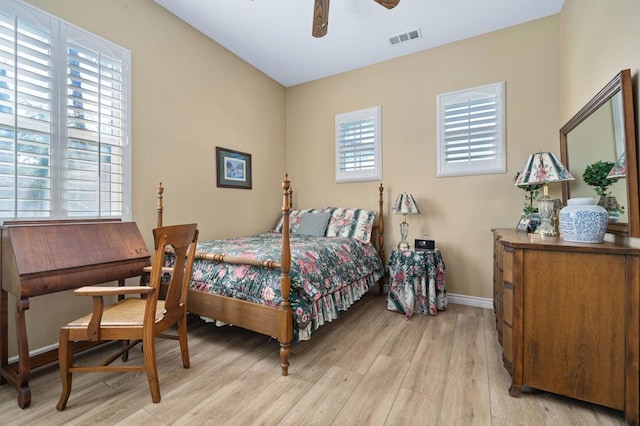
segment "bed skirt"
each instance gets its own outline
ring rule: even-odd
[[[356,282],[323,296],[316,300],[305,309],[301,306],[292,306],[292,309],[294,317],[294,341],[298,341],[309,340],[313,332],[326,323],[338,318],[341,311],[345,311],[356,302],[368,291],[377,284],[383,275],[381,271],[377,271],[363,278]],[[215,323],[216,326],[233,325],[205,316],[200,316],[200,318],[207,322]],[[307,324],[304,328],[300,328],[296,325],[299,323],[295,318],[297,316],[303,316],[299,322]],[[305,318],[304,315],[311,315],[311,319]]]

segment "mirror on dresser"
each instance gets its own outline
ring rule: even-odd
[[[562,201],[565,206],[569,198],[586,197],[600,198],[592,186],[586,185],[583,175],[586,167],[599,161],[610,163],[624,165],[626,170],[607,190],[615,198],[619,207],[616,214],[611,214],[606,231],[614,234],[635,237],[640,237],[640,206],[638,194],[638,171],[632,87],[630,69],[622,71],[611,81],[573,117],[560,129],[561,160],[574,176],[575,181],[562,182]]]

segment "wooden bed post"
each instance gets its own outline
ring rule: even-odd
[[[381,260],[384,266],[386,264],[385,260],[384,245],[384,218],[383,207],[384,203],[383,198],[383,192],[384,190],[382,182],[379,187],[379,208],[378,231],[378,253]],[[379,282],[379,292],[381,295],[384,294],[384,284],[385,278],[383,275]]]
[[[291,258],[289,226],[290,200],[290,182],[288,179],[288,174],[285,174],[282,184],[283,192],[283,199],[282,210],[283,214],[282,237],[281,260],[281,292],[282,300],[280,304],[278,315],[278,338],[281,347],[280,352],[282,373],[283,377],[288,375],[289,359],[291,348],[291,342],[293,338],[293,321],[290,300],[290,288],[291,282],[289,272],[290,272]]]
[[[384,244],[384,222],[383,203],[384,205],[383,196],[383,192],[384,190],[382,182],[379,187],[379,209],[378,232],[378,252],[383,264],[385,263]]]
[[[163,226],[163,196],[164,188],[162,187],[162,183],[160,182],[158,186],[157,193],[157,222],[156,227],[159,228]]]

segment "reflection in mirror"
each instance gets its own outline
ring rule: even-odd
[[[620,108],[613,108],[616,103],[620,103],[621,93],[617,92],[613,97],[603,104],[569,133],[566,138],[567,148],[571,172],[576,180],[569,182],[569,190],[572,198],[579,197],[595,197],[599,204],[608,209],[610,221],[627,223],[627,198],[626,183],[620,179],[606,179],[619,156],[624,155],[624,134],[620,132],[622,120]],[[585,179],[585,172],[589,166],[592,172],[599,175],[605,183],[611,183],[606,187],[598,186],[594,179]],[[595,163],[602,164],[602,168],[594,169]]]
[[[576,180],[563,184],[563,204],[568,198],[583,197],[592,197],[599,201],[609,212],[608,232],[636,237],[640,236],[640,228],[637,178],[638,174],[637,157],[630,71],[624,70],[570,120],[560,131],[561,153],[562,161],[574,176]]]

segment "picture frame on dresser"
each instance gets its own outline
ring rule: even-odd
[[[522,214],[518,223],[516,226],[516,231],[521,232],[528,232],[528,231],[530,220],[526,215]]]

